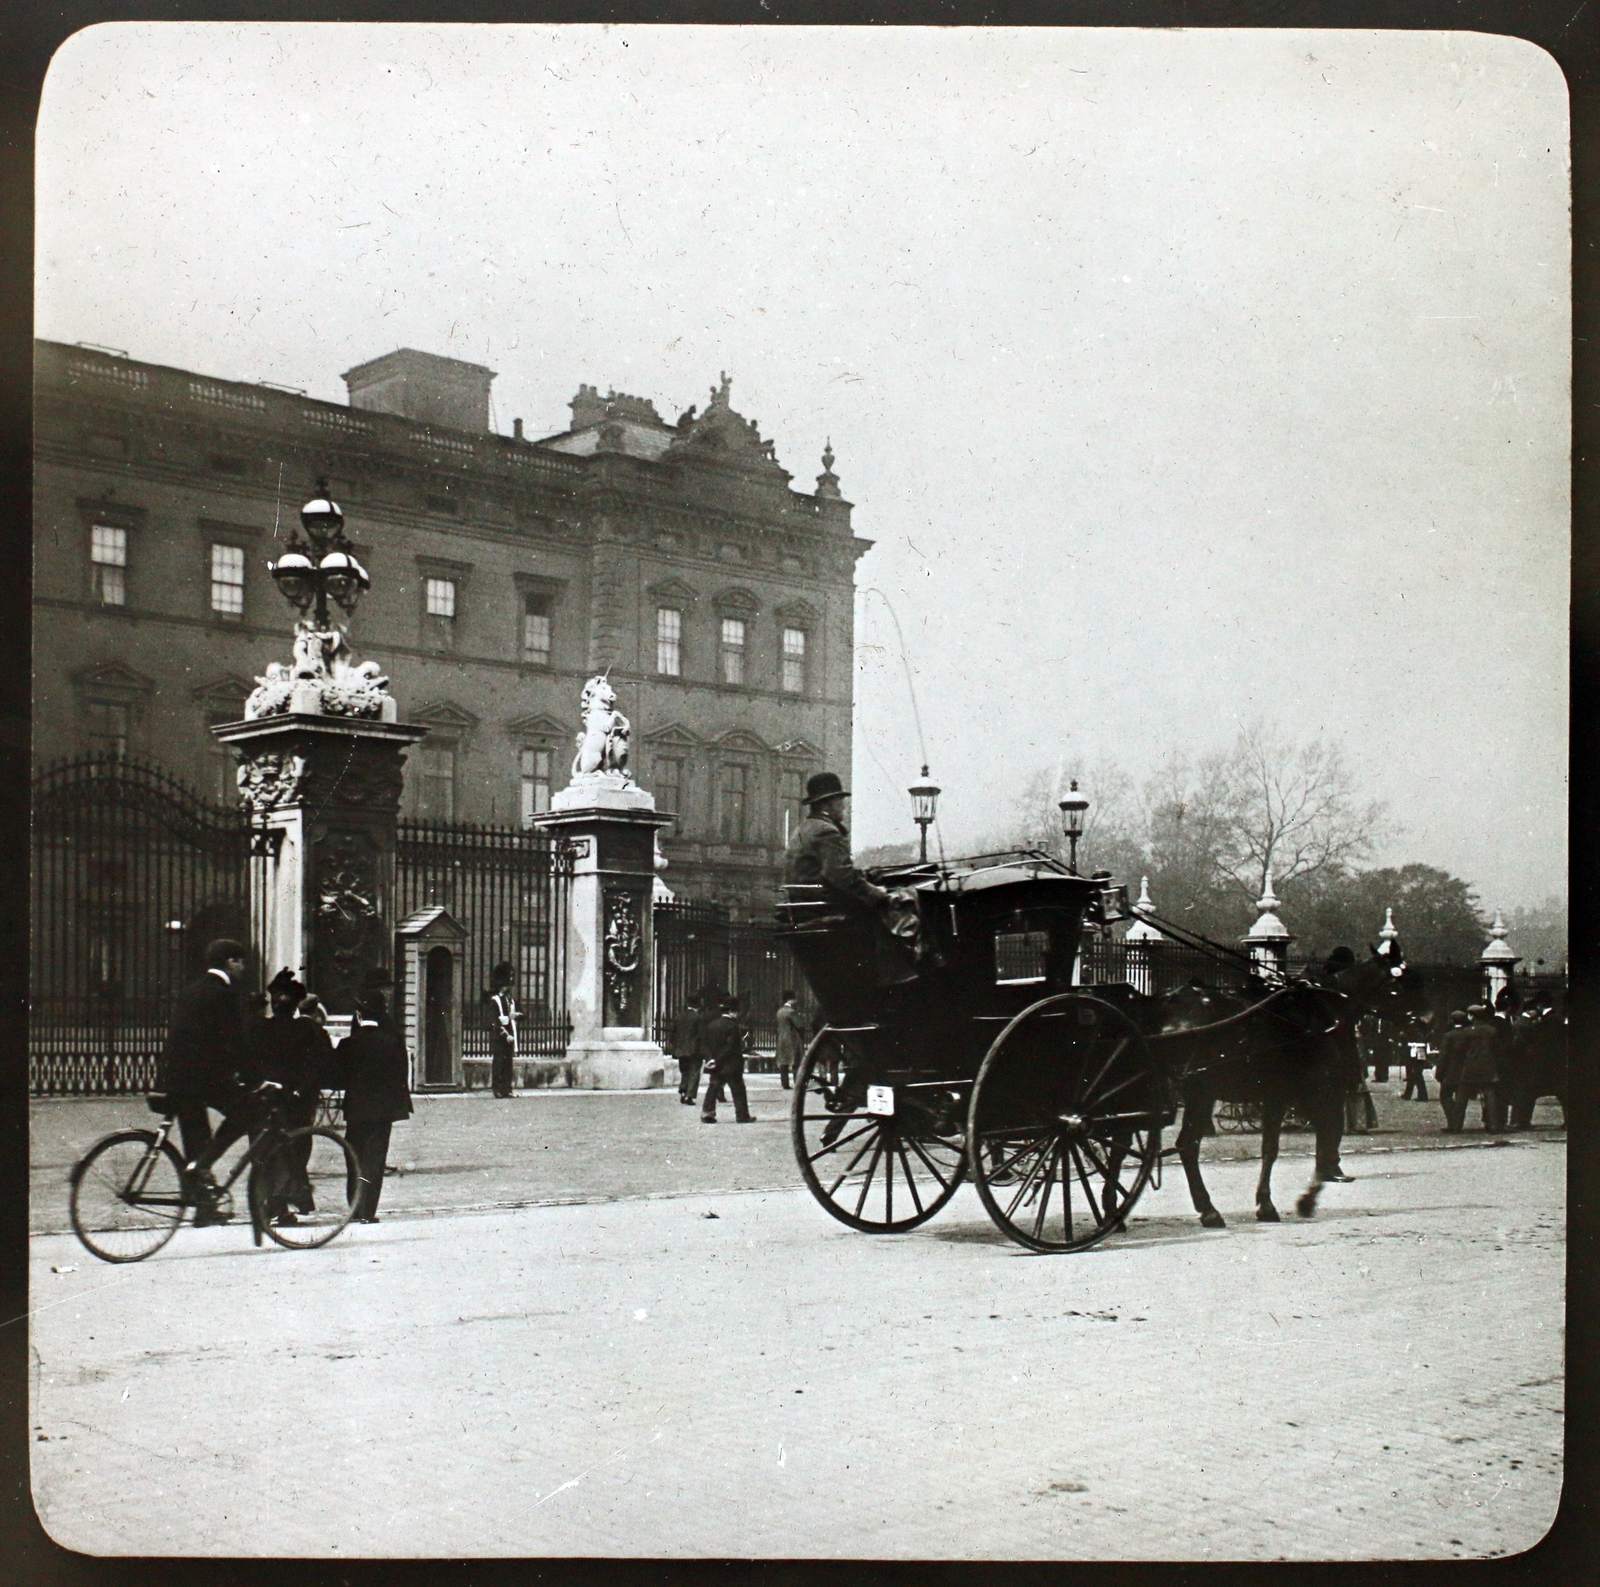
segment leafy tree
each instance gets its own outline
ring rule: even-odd
[[[1504,914],[1508,944],[1522,957],[1521,972],[1558,971],[1566,968],[1568,955],[1568,905],[1564,900],[1551,895],[1539,906],[1517,908]]]
[[[1299,938],[1292,950],[1299,957],[1322,958],[1337,945],[1351,946],[1363,958],[1368,945],[1375,943],[1390,908],[1403,952],[1412,963],[1474,964],[1487,940],[1487,927],[1470,883],[1434,867],[1414,862],[1397,868],[1388,867],[1333,875],[1313,875],[1288,884],[1283,891],[1282,917]]]

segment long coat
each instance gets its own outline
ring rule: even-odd
[[[681,1064],[698,1056],[698,1045],[700,1033],[708,1017],[702,1010],[686,1009],[677,1015],[672,1024],[669,1040],[671,1055]]]
[[[344,1085],[344,1117],[348,1123],[390,1122],[410,1116],[413,1110],[409,1088],[409,1059],[405,1043],[398,1033],[363,1021],[339,1046],[336,1054]]]
[[[794,1067],[800,1062],[805,1050],[808,1031],[804,1018],[792,1002],[781,1004],[776,1013],[777,1034],[776,1043],[776,1060],[780,1066]]]
[[[1465,1059],[1460,1082],[1468,1086],[1494,1084],[1504,1078],[1502,1072],[1504,1066],[1503,1051],[1507,1036],[1503,1025],[1497,1021],[1486,1021],[1469,1027],[1470,1042],[1465,1045]]]
[[[255,1021],[247,1036],[247,1080],[253,1083],[268,1079],[301,1097],[313,1095],[326,1083],[332,1066],[333,1044],[326,1031],[312,1020],[274,1014],[271,1018]]]
[[[795,829],[789,841],[786,863],[786,882],[800,884],[821,884],[838,899],[848,901],[859,908],[874,909],[888,898],[887,891],[872,882],[855,867],[851,856],[848,832],[840,823],[827,817],[810,816]]]
[[[223,977],[209,971],[181,990],[157,1069],[157,1089],[174,1096],[202,1100],[225,1096],[237,1087],[237,1073],[244,1061],[244,1029],[239,990]]]

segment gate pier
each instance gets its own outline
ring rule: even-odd
[[[284,966],[296,972],[334,1014],[352,1013],[368,971],[388,968],[396,919],[394,910],[396,834],[405,753],[428,729],[382,721],[309,714],[283,714],[220,725],[212,732],[239,755],[241,800],[256,820],[259,837],[252,859],[252,935],[266,980]]]

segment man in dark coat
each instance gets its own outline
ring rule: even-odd
[[[178,1120],[186,1167],[194,1171],[203,1160],[207,1169],[215,1156],[208,1108],[225,1112],[236,1104],[244,1089],[240,1075],[245,1059],[241,992],[247,957],[245,946],[231,939],[219,939],[209,944],[205,953],[206,972],[180,992],[157,1070],[157,1091],[165,1094]],[[198,1207],[196,1224],[226,1221],[224,1215],[208,1204]]]
[[[376,1224],[392,1125],[413,1112],[409,1088],[409,1058],[403,1038],[387,1023],[387,1002],[379,991],[366,991],[358,1002],[355,1028],[339,1047],[337,1055],[344,1085],[344,1112],[347,1139],[358,1156],[361,1184],[355,1214],[356,1221]]]
[[[1462,1075],[1471,1038],[1467,1025],[1467,1013],[1463,1010],[1454,1010],[1449,1017],[1449,1027],[1441,1038],[1436,1066],[1440,1102],[1446,1117],[1445,1132],[1459,1133],[1463,1130],[1467,1098],[1462,1083]]]
[[[709,1079],[701,1114],[701,1122],[715,1123],[719,1089],[725,1085],[734,1103],[737,1121],[742,1123],[755,1121],[749,1110],[744,1077],[746,1034],[739,1019],[739,998],[729,995],[722,999],[717,1015],[703,1024],[700,1034],[700,1047],[705,1055],[705,1066]]]
[[[894,985],[916,979],[918,955],[923,951],[913,895],[904,893],[897,895],[871,881],[853,863],[843,809],[849,796],[835,772],[820,772],[808,778],[804,802],[809,813],[790,836],[787,852],[785,883],[798,887],[820,886],[824,902],[871,931],[877,981],[881,985]]]
[[[256,1022],[247,1035],[246,1081],[260,1090],[259,1108],[252,1138],[272,1105],[280,1106],[285,1127],[291,1130],[313,1126],[321,1087],[329,1073],[333,1051],[331,1039],[316,1021],[297,1017],[307,989],[285,967],[269,984],[270,1018]],[[314,1209],[306,1168],[312,1143],[309,1136],[298,1146],[287,1183],[268,1188],[267,1214],[275,1223],[294,1224],[296,1211],[310,1214]]]
[[[1502,1091],[1504,1028],[1485,1004],[1476,1004],[1468,1011],[1470,1020],[1461,1080],[1463,1123],[1466,1103],[1474,1095],[1481,1097],[1481,1121],[1484,1131],[1497,1132],[1504,1128],[1503,1095]]]
[[[679,1097],[682,1104],[693,1105],[697,1096],[703,1058],[699,1046],[699,1036],[705,1016],[702,1010],[702,993],[694,992],[689,995],[683,1009],[675,1018],[670,1035],[671,1052],[680,1068]]]
[[[776,1057],[782,1089],[790,1089],[792,1073],[798,1069],[806,1048],[809,1032],[805,1017],[798,1009],[793,991],[785,989],[776,1013]]]

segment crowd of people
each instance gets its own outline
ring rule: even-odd
[[[718,1103],[732,1100],[737,1123],[754,1122],[744,1080],[746,1063],[750,1055],[750,1032],[743,1019],[739,996],[708,987],[689,995],[669,1032],[668,1049],[680,1067],[679,1094],[681,1104],[693,1107],[698,1100],[702,1077],[707,1082],[700,1113],[701,1122],[716,1124]],[[785,989],[776,1013],[777,1038],[776,1054],[782,1088],[789,1090],[809,1035],[808,1022],[798,1006],[794,991]]]
[[[200,1226],[230,1221],[231,1207],[212,1170],[228,1148],[245,1136],[253,1140],[276,1119],[288,1131],[312,1125],[322,1091],[342,1091],[345,1134],[361,1165],[356,1220],[376,1223],[392,1123],[412,1113],[406,1045],[388,1015],[386,991],[394,983],[383,971],[370,973],[358,999],[350,1033],[337,1047],[326,1031],[327,1013],[288,968],[280,970],[267,987],[266,1009],[247,1006],[243,984],[249,950],[235,939],[217,939],[205,949],[205,972],[180,993],[158,1068],[152,1107],[177,1119],[187,1188]],[[311,1139],[285,1184],[274,1186],[267,1213],[273,1222],[287,1226],[313,1211],[312,1188],[304,1171]],[[211,1112],[222,1115],[213,1128]]]

